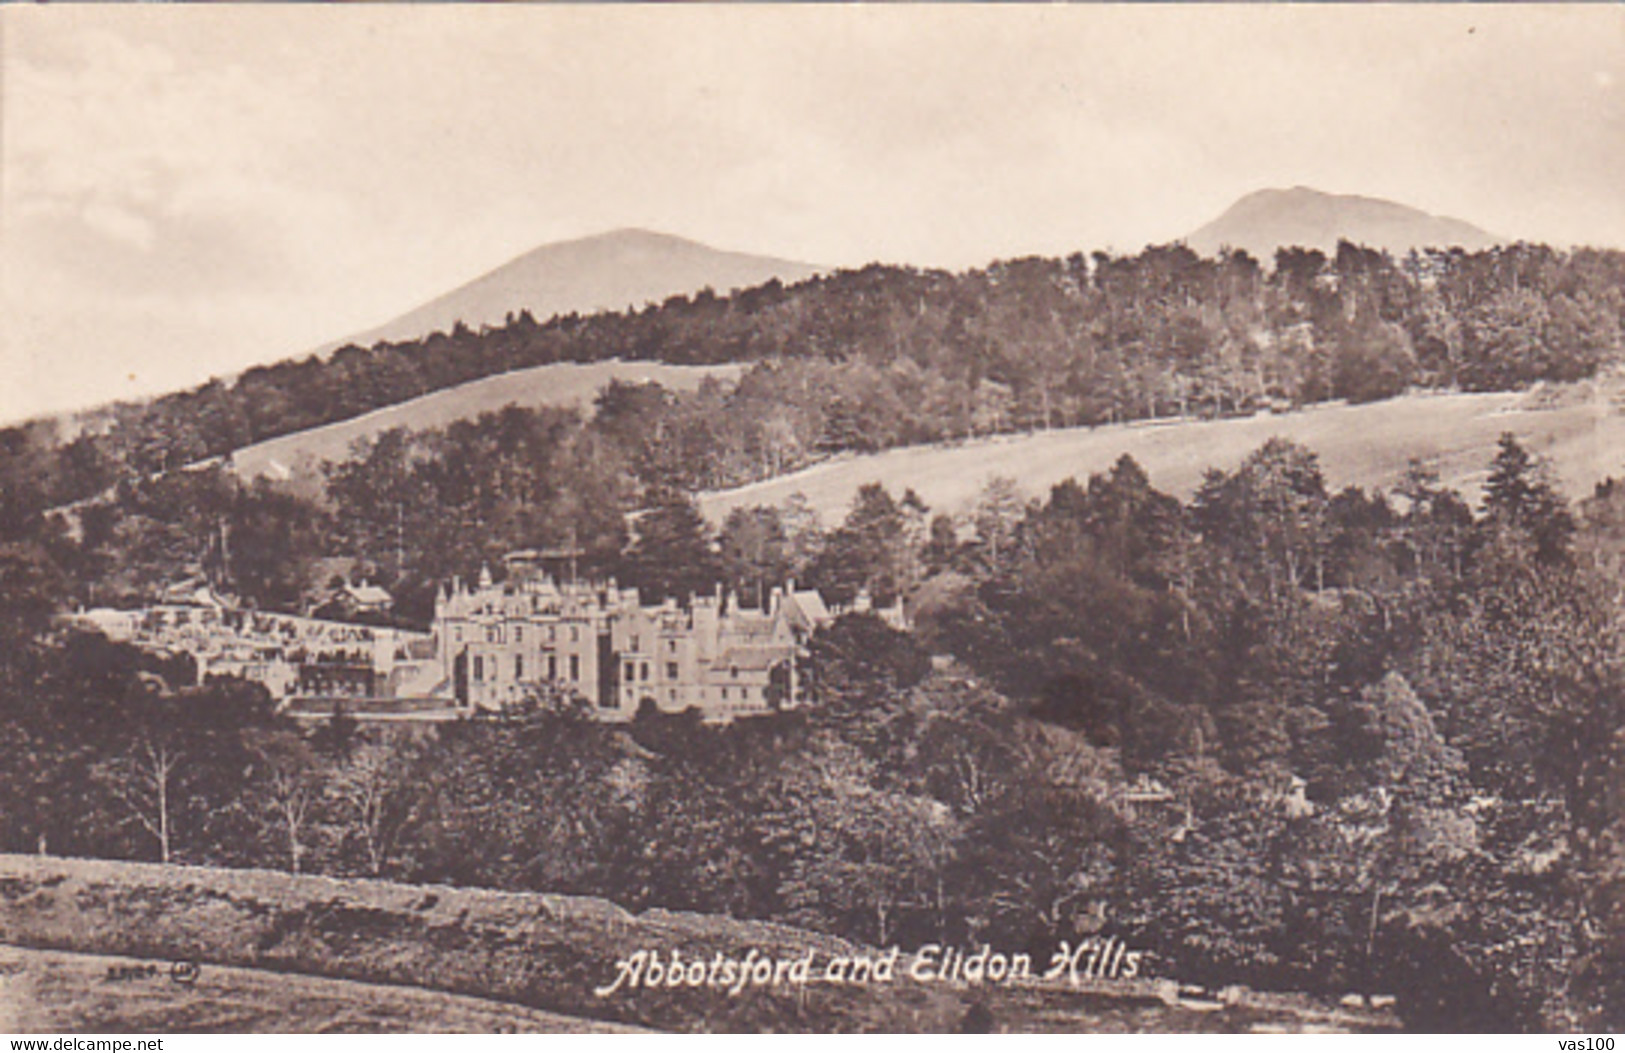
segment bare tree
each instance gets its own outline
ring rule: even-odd
[[[344,830],[360,844],[369,876],[381,876],[395,850],[417,798],[410,776],[410,760],[401,747],[385,743],[365,745],[354,752],[348,762],[335,773],[333,791],[342,811]]]
[[[171,862],[176,772],[184,755],[163,738],[144,733],[126,753],[97,766],[94,777],[128,810],[127,823],[135,823],[156,839],[161,862]]]
[[[291,873],[302,873],[315,811],[321,795],[321,782],[317,759],[307,744],[296,735],[276,732],[255,747],[259,801],[268,824],[285,843]]]

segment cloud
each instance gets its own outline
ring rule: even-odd
[[[285,262],[279,232],[288,216],[300,210],[302,193],[280,181],[264,151],[306,118],[238,68],[191,70],[180,68],[166,49],[92,29],[78,41],[71,60],[39,65],[24,59],[7,63],[4,214],[22,225],[30,263],[76,271],[95,291],[117,293],[134,264],[182,280],[178,291],[207,293],[212,285],[257,281]]]
[[[8,18],[0,218],[5,266],[0,274],[0,362],[19,382],[8,386],[11,414],[162,391],[312,345],[329,336],[331,321],[299,309],[316,295],[335,296],[338,286],[321,245],[352,240],[360,233],[344,200],[284,164],[289,144],[317,134],[323,114],[303,96],[219,53],[189,52],[165,38],[117,32],[79,10],[60,17],[87,25]]]

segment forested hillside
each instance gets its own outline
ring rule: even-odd
[[[785,287],[775,282],[725,297],[705,292],[635,312],[537,320],[522,312],[502,326],[477,332],[461,327],[417,341],[340,349],[327,359],[291,361],[147,403],[115,407],[68,443],[46,422],[0,432],[0,479],[8,504],[57,505],[103,491],[106,487],[491,375],[546,363],[644,359],[672,363],[759,362],[725,410],[692,423],[716,457],[695,466],[694,486],[737,485],[844,449],[870,450],[943,438],[1170,415],[1224,415],[1261,406],[1385,398],[1413,384],[1481,391],[1583,377],[1618,357],[1625,304],[1625,253],[1595,250],[1564,252],[1525,244],[1479,252],[1430,252],[1399,259],[1344,243],[1331,258],[1317,251],[1282,250],[1269,269],[1242,252],[1204,259],[1180,245],[1151,248],[1137,255],[1015,260],[960,274],[875,265]]]

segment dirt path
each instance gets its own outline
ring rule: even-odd
[[[418,989],[202,964],[193,983],[181,983],[171,977],[171,962],[0,946],[0,1033],[169,1033],[192,1032],[291,1033],[571,1033],[633,1030],[503,1003]]]

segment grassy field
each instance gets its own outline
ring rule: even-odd
[[[1383,1013],[1350,1012],[1300,996],[1250,996],[1221,1000],[1183,998],[1172,980],[1019,987],[912,981],[900,967],[894,983],[766,985],[732,993],[703,986],[594,992],[614,981],[618,961],[640,949],[677,950],[690,961],[754,951],[774,959],[864,953],[843,940],[778,925],[660,911],[632,915],[607,902],[588,898],[293,876],[280,873],[0,855],[0,1030],[435,1030],[580,1029],[612,1024],[675,1031],[946,1032],[958,1029],[976,1005],[985,1023],[1002,1030],[1118,1031],[1359,1030],[1394,1028],[1396,1021]],[[174,990],[167,963],[184,958],[201,964],[192,990]],[[107,967],[159,962],[161,975],[109,981]]]
[[[829,527],[842,521],[859,486],[878,480],[896,496],[911,486],[933,510],[957,513],[971,506],[990,478],[1013,478],[1029,496],[1040,496],[1058,481],[1105,470],[1124,452],[1147,469],[1154,486],[1188,499],[1210,466],[1230,470],[1271,437],[1282,436],[1317,451],[1329,486],[1389,487],[1402,475],[1412,457],[1431,463],[1448,483],[1476,502],[1499,436],[1508,430],[1554,467],[1563,490],[1573,498],[1589,494],[1597,481],[1610,475],[1625,476],[1625,383],[1617,380],[1525,393],[1465,394],[1416,394],[1366,405],[1325,404],[1290,413],[1213,421],[1160,421],[1005,436],[948,445],[912,447],[834,459],[805,470],[741,488],[702,495],[701,506],[708,519],[718,523],[736,506],[778,505],[797,491],[805,495]]]
[[[393,428],[432,429],[512,405],[524,407],[589,405],[598,392],[615,380],[627,382],[653,381],[673,390],[693,390],[708,376],[730,381],[736,380],[744,368],[738,365],[677,366],[651,362],[610,361],[590,364],[559,363],[495,375],[443,390],[350,419],[241,448],[233,454],[234,469],[245,478],[264,476],[307,476],[325,460],[343,461],[354,443]]]

